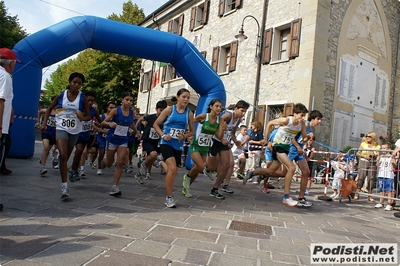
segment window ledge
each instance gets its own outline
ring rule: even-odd
[[[270,65],[282,63],[287,62],[290,60],[288,59],[283,59],[285,60],[280,60],[272,61],[269,63]]]
[[[229,11],[223,14],[224,17],[227,16],[232,13],[236,12],[237,9],[236,8],[234,9]]]
[[[204,27],[203,23],[202,25],[200,25],[194,28],[193,31],[196,31]]]
[[[218,72],[218,75],[221,76],[227,75],[231,72],[226,71],[228,72]]]

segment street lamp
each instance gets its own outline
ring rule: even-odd
[[[256,45],[255,58],[257,62],[257,66],[255,83],[255,87],[253,103],[253,107],[252,120],[254,120],[256,116],[258,101],[260,87],[261,71],[261,61],[262,53],[261,44],[263,40],[262,39],[261,32],[259,31],[264,31],[264,27],[266,19],[266,9],[265,9],[264,9],[262,21],[262,29],[260,29],[260,24],[258,20],[253,16],[251,15],[247,15],[243,18],[241,27],[239,31],[239,34],[235,35],[235,37],[240,43],[248,38],[244,33],[244,23],[247,18],[251,18],[254,19],[257,24],[257,36]],[[265,0],[264,5],[265,8],[266,8],[268,0]]]
[[[236,35],[235,36],[236,40],[237,38],[240,43],[248,38],[244,33],[244,23],[246,19],[246,18],[250,18],[254,19],[257,24],[257,37],[256,48],[255,57],[259,59],[260,53],[261,38],[260,31],[260,26],[259,22],[254,16],[250,15],[246,15],[243,19],[241,27],[238,34]]]

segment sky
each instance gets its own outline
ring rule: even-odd
[[[118,15],[122,13],[122,9],[123,3],[128,2],[128,0],[3,0],[7,9],[8,9],[7,14],[13,16],[18,16],[20,26],[28,33],[32,34],[57,23],[72,17],[86,15],[90,15],[105,18],[114,13]],[[143,9],[146,16],[150,14],[169,0],[132,0],[133,3],[138,5],[138,7]],[[60,62],[49,67],[43,68],[42,87],[44,84],[45,80],[49,78],[50,74],[57,69],[58,64],[68,60],[68,58]]]

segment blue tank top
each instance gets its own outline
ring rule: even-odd
[[[168,141],[161,139],[160,145],[161,144],[165,144],[170,146],[174,149],[177,150],[181,150],[182,147],[184,143],[184,140],[180,141],[177,138],[179,134],[185,134],[188,125],[189,117],[189,110],[188,106],[183,113],[178,113],[176,109],[176,105],[174,105],[173,104],[171,113],[168,117],[164,123],[163,134],[170,134],[172,138]]]
[[[111,128],[108,132],[106,139],[109,142],[115,145],[120,145],[128,143],[128,140],[129,128],[133,122],[133,110],[131,109],[129,110],[129,114],[128,116],[124,116],[122,112],[121,106],[117,106],[117,114],[112,120],[112,122],[116,122],[117,126],[116,128]]]
[[[82,121],[82,130],[79,134],[79,137],[84,140],[86,141],[89,140],[90,136],[90,132],[92,131],[93,127],[93,119],[95,116],[95,109],[92,105],[92,107],[90,107],[90,114],[91,120],[87,121]]]

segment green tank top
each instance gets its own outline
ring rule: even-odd
[[[216,122],[213,124],[210,123],[209,118],[209,113],[207,113],[204,122],[198,126],[191,143],[192,144],[202,147],[207,147],[211,146],[212,140],[213,135],[217,132],[219,125],[219,116],[217,116]]]

